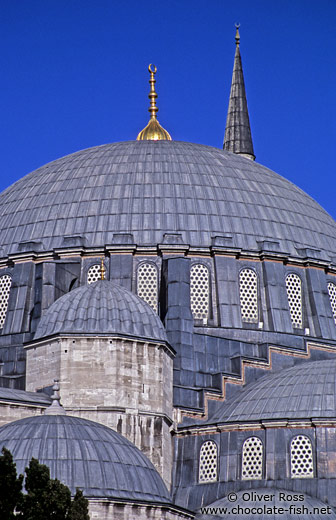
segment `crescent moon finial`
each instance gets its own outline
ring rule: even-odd
[[[148,69],[150,76],[149,82],[150,84],[150,91],[148,96],[150,100],[150,104],[149,111],[151,116],[149,122],[145,128],[137,135],[137,140],[172,140],[170,135],[159,123],[156,116],[158,109],[156,105],[157,94],[155,88],[156,78],[155,80],[155,75],[157,71],[157,67],[153,64],[149,64]]]
[[[148,71],[153,74],[156,74],[157,70],[157,67],[155,65],[151,64],[150,64],[148,68]],[[153,66],[153,71],[152,69]]]

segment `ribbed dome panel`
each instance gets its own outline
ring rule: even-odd
[[[56,334],[116,334],[122,336],[128,336],[141,339],[141,338],[166,342],[167,338],[163,324],[157,314],[142,299],[118,285],[106,280],[100,280],[95,283],[83,286],[66,294],[55,301],[42,317],[38,325],[34,338],[38,339]]]
[[[37,417],[32,417],[13,422],[0,428],[0,449],[4,446],[12,452],[18,474],[23,474],[32,457],[37,458],[41,464],[45,464],[49,467],[52,478],[57,478],[71,489],[72,493],[79,487],[87,497],[99,497],[129,500],[141,500],[165,503],[170,503],[169,494],[161,478],[149,460],[130,442],[112,429],[97,423],[83,419],[69,416],[44,415]]]
[[[314,200],[293,184],[263,166],[235,154],[207,146],[173,141],[133,141],[105,145],[81,151],[50,163],[33,172],[0,194],[0,242],[2,254],[18,251],[20,242],[37,242],[27,247],[45,250],[72,244],[63,237],[79,236],[87,246],[100,246],[113,243],[115,233],[131,233],[137,245],[154,245],[162,242],[164,233],[181,233],[183,241],[194,246],[209,246],[214,235],[232,234],[236,246],[246,249],[258,249],[257,241],[278,240],[283,251],[297,255],[297,248],[310,247],[320,249],[323,255],[336,256],[336,223]]]

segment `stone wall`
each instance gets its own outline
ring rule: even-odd
[[[32,344],[27,348],[27,390],[34,391],[50,386],[55,378],[60,378],[62,403],[68,413],[102,423],[116,430],[130,440],[149,457],[169,488],[171,482],[172,448],[170,429],[172,422],[172,402],[173,358],[167,347],[158,344],[108,337],[83,337],[77,336],[61,338]]]
[[[17,404],[8,402],[0,402],[0,427],[10,422],[29,417],[43,414],[45,407],[29,405],[27,404]]]
[[[143,520],[183,520],[192,519],[195,515],[184,512],[173,506],[145,505],[121,503],[122,502],[116,503],[106,500],[89,500],[89,510],[91,520],[128,520],[132,519]]]
[[[163,417],[158,416],[154,413],[150,414],[144,414],[140,411],[127,410],[127,412],[123,412],[111,409],[89,409],[67,408],[67,414],[91,420],[105,425],[115,430],[132,442],[149,458],[163,479],[169,490],[171,483],[172,461],[173,454],[172,443],[172,439],[170,431],[171,427],[170,423]]]

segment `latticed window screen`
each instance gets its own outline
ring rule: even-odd
[[[6,316],[10,291],[12,280],[11,276],[6,274],[2,276],[0,276],[0,328],[3,328]]]
[[[302,313],[302,287],[301,280],[299,276],[293,273],[286,276],[286,287],[291,319],[293,327],[298,328],[302,328],[303,324]]]
[[[158,290],[158,276],[157,267],[150,263],[143,263],[139,265],[137,272],[137,294],[147,303],[157,312]]]
[[[212,482],[217,480],[218,471],[218,467],[217,444],[213,441],[207,441],[202,444],[200,451],[199,466],[199,482]]]
[[[209,270],[205,265],[201,264],[195,264],[191,267],[190,274],[190,291],[191,309],[194,319],[207,320],[209,313]]]
[[[328,289],[331,306],[335,323],[336,323],[336,286],[335,284],[330,282],[329,284],[328,282]]]
[[[239,280],[240,301],[242,321],[250,323],[258,323],[258,292],[257,285],[258,287],[257,275],[254,270],[246,268],[240,271]]]
[[[303,435],[298,435],[292,439],[290,449],[291,474],[291,478],[313,478],[314,476],[313,459],[312,446],[311,442],[309,438]]]
[[[95,282],[100,279],[101,279],[101,265],[97,264],[96,264],[90,267],[87,274],[87,283],[90,284]]]
[[[242,480],[258,479],[262,479],[263,469],[263,445],[261,440],[257,437],[250,437],[243,442],[242,453]]]

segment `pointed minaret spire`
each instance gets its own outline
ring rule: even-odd
[[[240,37],[239,30],[240,24],[236,24],[236,34],[235,38],[236,42],[236,49],[235,56],[228,110],[223,148],[224,149],[239,154],[252,160],[255,160],[248,111],[245,88],[243,72],[239,46],[240,42]]]

